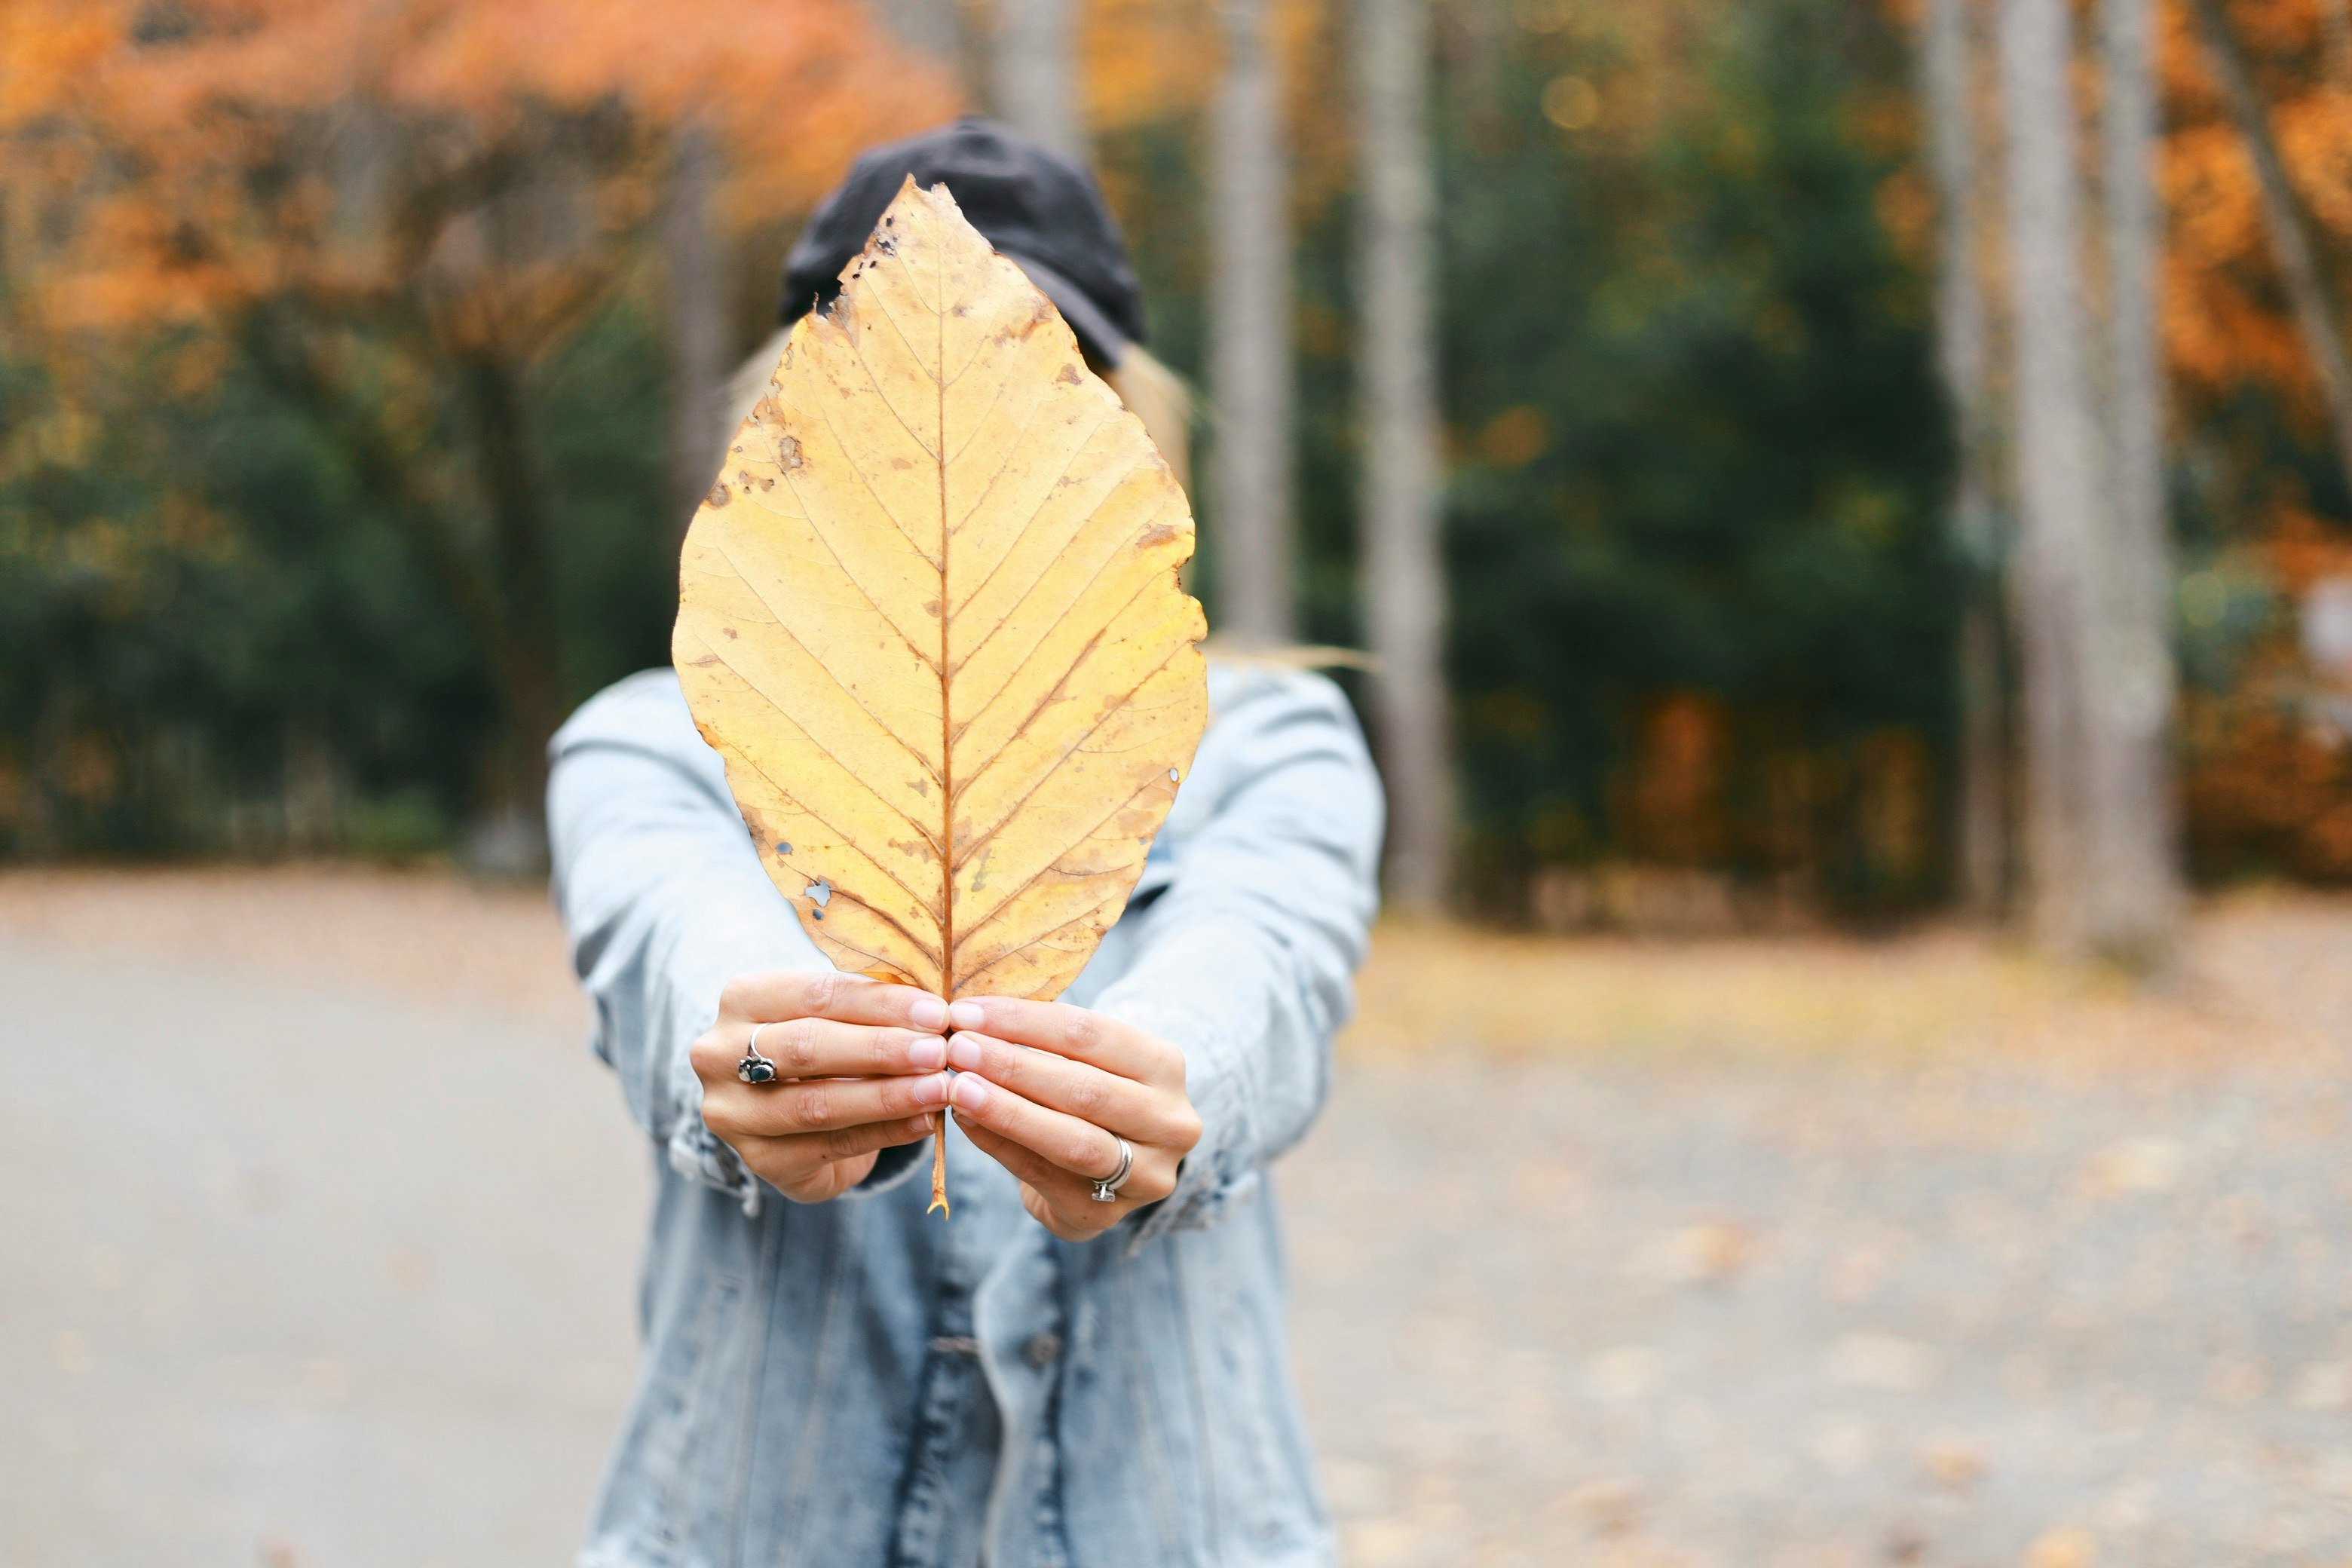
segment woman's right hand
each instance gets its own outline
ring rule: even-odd
[[[737,976],[722,994],[718,1020],[691,1047],[691,1063],[703,1087],[703,1120],[751,1171],[795,1202],[820,1203],[849,1189],[871,1172],[879,1150],[928,1137],[948,1097],[944,1003],[922,991],[845,973],[771,972]],[[777,1079],[764,1084],[744,1084],[736,1072],[757,1025],[760,1053],[775,1063]]]

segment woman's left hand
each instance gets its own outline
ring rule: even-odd
[[[1202,1123],[1185,1094],[1183,1055],[1176,1046],[1103,1014],[1069,1005],[1001,998],[965,999],[952,1004],[948,1063],[958,1070],[951,1090],[951,1106],[968,1138],[1019,1178],[1027,1211],[1056,1237],[1074,1241],[1090,1239],[1130,1212],[1172,1193],[1180,1163],[1202,1136]],[[1092,1188],[1118,1170],[1120,1137],[1134,1147],[1133,1169],[1113,1202],[1096,1202]]]

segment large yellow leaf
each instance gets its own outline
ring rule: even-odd
[[[795,327],[765,397],[739,431],[686,542],[673,655],[699,731],[724,758],[730,785],[769,872],[820,946],[844,968],[896,977],[943,995],[1055,996],[1078,972],[1125,904],[1206,720],[1201,612],[1177,578],[1194,541],[1186,499],[1139,423],[1084,365],[1073,336],[1048,301],[967,223],[945,188],[921,192],[909,180],[850,269],[838,304]]]

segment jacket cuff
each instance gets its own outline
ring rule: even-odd
[[[1262,1184],[1254,1120],[1254,1102],[1241,1053],[1218,1037],[1218,1031],[1186,1009],[1152,1007],[1110,1003],[1103,1010],[1180,1045],[1186,1058],[1186,1094],[1202,1123],[1202,1138],[1180,1165],[1176,1185],[1167,1197],[1138,1210],[1128,1221],[1130,1252],[1175,1229],[1213,1226],[1233,1207],[1255,1196]]]
[[[757,1217],[763,1205],[765,1184],[749,1173],[732,1149],[716,1137],[702,1121],[698,1108],[683,1117],[667,1140],[667,1152],[670,1167],[680,1175],[737,1198],[746,1217]]]

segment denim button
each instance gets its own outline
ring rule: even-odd
[[[1049,1365],[1058,1358],[1062,1351],[1062,1337],[1056,1332],[1049,1330],[1038,1333],[1028,1340],[1024,1347],[1024,1357],[1032,1366],[1042,1369]]]

